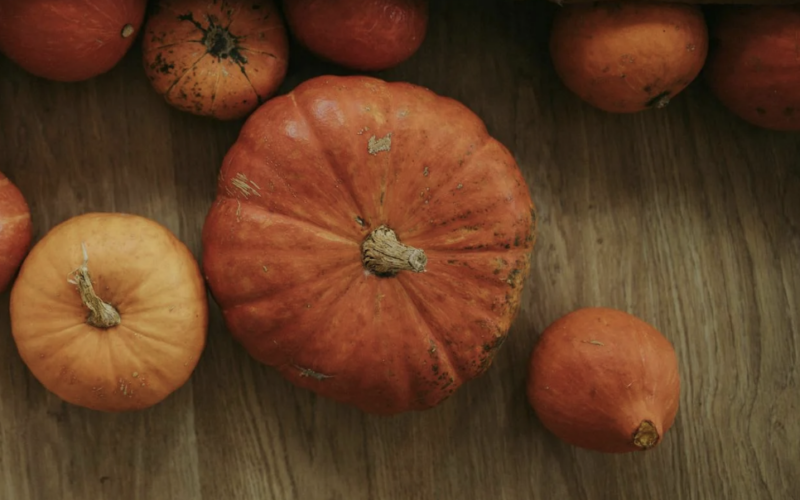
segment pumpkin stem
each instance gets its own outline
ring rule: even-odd
[[[644,450],[651,448],[657,444],[659,440],[659,434],[654,424],[651,421],[643,420],[637,430],[634,434],[633,439],[634,444]]]
[[[367,236],[362,245],[362,261],[365,268],[377,276],[388,277],[396,275],[400,271],[424,272],[427,261],[424,251],[404,244],[399,241],[395,232],[383,224]]]
[[[118,312],[114,307],[100,299],[95,292],[92,283],[89,271],[87,266],[88,262],[88,253],[86,249],[85,244],[81,243],[83,255],[83,263],[72,273],[68,282],[76,286],[80,294],[83,303],[90,311],[86,322],[90,325],[99,328],[109,328],[120,324],[121,318]]]

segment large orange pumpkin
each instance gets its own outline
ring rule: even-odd
[[[48,389],[69,403],[103,411],[122,411],[142,409],[158,403],[186,382],[196,365],[205,343],[208,317],[205,287],[199,267],[189,250],[167,229],[154,221],[135,215],[107,213],[89,213],[72,218],[54,227],[33,248],[24,262],[11,293],[11,323],[13,336],[21,357],[36,378]]]
[[[28,251],[32,238],[32,227],[29,207],[24,197],[17,187],[0,171],[0,292],[4,292],[9,285]]]
[[[783,131],[800,131],[800,5],[786,6],[727,6],[718,8],[711,24],[712,47],[704,76],[711,90],[727,108],[744,120],[756,126]]]
[[[146,0],[0,0],[0,51],[21,67],[32,74],[51,80],[69,82],[85,80],[109,71],[123,58],[136,38],[144,18]]]
[[[651,325],[626,312],[602,307],[587,307],[570,312],[549,325],[541,335],[530,357],[527,392],[530,403],[544,426],[565,442],[580,447],[601,452],[616,453],[648,450],[659,444],[673,424],[679,405],[680,382],[677,358],[672,344]]]
[[[225,120],[242,118],[275,93],[286,75],[288,60],[288,36],[283,22],[273,0],[232,0],[221,2],[211,2],[203,0],[160,0],[146,24],[143,42],[143,52],[145,71],[154,89],[176,108],[196,114]]]
[[[534,209],[526,183],[510,151],[489,135],[482,121],[464,105],[417,86],[360,76],[341,77],[325,76],[308,80],[287,95],[274,98],[250,116],[224,161],[219,178],[218,192],[203,229],[204,271],[230,331],[257,360],[276,368],[292,383],[370,413],[387,414],[431,408],[488,368],[518,312],[535,236]]]
[[[639,112],[651,108],[662,108],[693,81],[701,71],[707,54],[708,38],[704,15],[698,6],[684,4],[625,2],[601,2],[591,4],[571,5],[560,8],[554,20],[550,38],[550,51],[556,72],[567,88],[592,106],[608,112],[621,113]]]
[[[428,21],[428,0],[283,0],[284,11],[292,33],[299,42],[317,56],[349,68],[364,71],[384,70],[398,65],[415,54],[425,39]]]

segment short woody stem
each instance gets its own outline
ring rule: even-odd
[[[424,272],[427,261],[424,251],[404,244],[399,241],[394,231],[385,226],[380,226],[367,236],[362,245],[362,261],[365,268],[374,274],[380,276],[393,276],[401,271]]]
[[[68,281],[76,286],[80,295],[82,302],[90,311],[86,321],[90,325],[99,328],[109,328],[121,324],[121,318],[118,312],[114,307],[100,299],[95,292],[87,265],[88,263],[88,254],[85,245],[82,243],[83,259],[83,263],[72,274]]]
[[[660,438],[658,431],[654,424],[647,420],[643,420],[634,435],[633,440],[635,445],[644,450],[651,448],[657,444]]]

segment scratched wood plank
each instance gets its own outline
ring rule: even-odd
[[[230,338],[213,303],[208,346],[190,382],[157,407],[136,414],[104,415],[63,404],[31,377],[15,350],[8,321],[8,293],[0,296],[0,500],[79,499],[403,499],[522,498],[619,499],[789,499],[800,489],[799,375],[800,345],[800,137],[760,130],[734,119],[698,81],[663,111],[618,117],[591,109],[572,96],[557,80],[546,53],[547,27],[556,7],[545,2],[434,1],[429,35],[419,53],[406,64],[378,76],[418,83],[464,102],[484,118],[491,133],[512,149],[529,183],[543,222],[521,313],[492,369],[435,410],[389,418],[370,417],[292,387],[270,370],[257,364]],[[172,110],[154,94],[143,75],[138,45],[113,72],[80,84],[56,84],[31,77],[0,58],[0,167],[23,191],[30,201],[38,239],[57,222],[86,211],[127,211],[149,216],[171,228],[201,259],[200,232],[223,155],[236,138],[241,122],[221,123]],[[560,315],[587,304],[624,308],[657,326],[677,347],[683,384],[678,420],[661,446],[645,454],[607,456],[568,447],[545,431],[525,402],[526,361],[540,331]],[[313,75],[348,73],[292,47],[291,69],[282,93]]]

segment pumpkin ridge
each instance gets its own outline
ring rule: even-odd
[[[97,12],[113,23],[117,23],[122,22],[118,19],[115,19],[110,16],[109,13],[101,9],[91,0],[84,0],[84,3],[93,8]],[[126,12],[125,14],[127,15],[130,13]],[[120,26],[120,32],[122,29]]]
[[[265,33],[279,29],[285,29],[283,25],[279,20],[272,20],[270,15],[265,18],[261,19],[259,23],[256,23],[255,27],[247,31],[242,31],[238,37],[243,40],[252,35]],[[261,23],[266,22],[264,21],[270,20],[272,26],[263,27]],[[232,21],[229,25],[229,30],[232,23]]]
[[[265,55],[266,56],[271,57],[277,60],[281,60],[278,56],[270,52],[252,49],[242,46],[241,45],[240,50],[257,54]]]
[[[295,369],[299,365],[306,369],[312,366],[318,366],[318,363],[306,360],[298,361],[297,356],[303,356],[302,352],[293,352],[287,353],[283,345],[267,343],[267,348],[256,349],[251,341],[243,345],[252,357],[264,363],[269,364],[269,359],[276,357],[276,348],[279,352],[278,357],[289,360],[276,365]],[[301,314],[303,309],[295,304],[287,304],[289,314],[278,322],[271,323],[270,327],[259,333],[249,334],[268,339],[275,337],[280,338],[285,335],[287,324],[294,323],[296,318]],[[310,341],[319,340],[320,332],[328,332],[324,325],[312,325],[293,328],[291,333],[293,344],[306,344]],[[321,296],[338,294],[331,304],[334,305],[342,302],[348,295],[361,278],[361,273],[357,272],[349,279],[345,278],[346,286],[329,287],[321,289]],[[226,320],[238,314],[244,306],[252,306],[258,303],[267,303],[274,304],[281,301],[276,301],[272,295],[268,297],[262,297],[250,302],[233,306],[225,306],[223,313]],[[327,321],[332,315],[326,310],[321,313],[319,321]],[[232,332],[234,337],[241,341],[242,337],[236,332]],[[293,290],[299,287],[293,287],[289,290]],[[346,276],[350,272],[342,273]],[[285,291],[282,295],[289,295]]]
[[[308,117],[306,111],[299,104],[296,99],[295,91],[291,91],[288,95],[292,102],[299,118],[304,121],[309,131],[310,136],[317,147],[323,151],[329,169],[332,173],[334,178],[340,180],[345,187],[347,193],[351,200],[356,213],[364,218],[366,212],[357,199],[352,181],[349,177],[347,179],[343,179],[338,169],[334,167],[334,159],[328,148],[324,147],[314,126],[312,121]]]
[[[454,159],[451,161],[455,164],[461,163],[458,168],[446,165],[440,165],[436,168],[441,168],[448,172],[448,175],[440,180],[440,184],[437,186],[437,190],[446,188],[445,186],[451,184],[454,179],[463,173],[466,169],[470,167],[476,157],[493,142],[492,138],[487,136],[484,128],[480,144],[471,151],[465,151],[459,160]],[[397,231],[401,231],[405,234],[409,231],[404,221],[397,225]],[[426,231],[424,231],[409,234],[406,238],[409,239],[424,235]],[[420,184],[420,189],[424,190],[426,188]],[[386,200],[391,201],[387,194]],[[431,195],[431,200],[435,195]]]
[[[219,86],[221,78],[221,71],[217,70],[216,73],[217,77],[212,92],[211,98],[210,113],[213,115],[215,107],[217,94],[219,89]]]
[[[452,184],[453,180],[458,176],[463,174],[468,168],[472,166],[475,157],[493,142],[491,138],[485,136],[481,138],[481,143],[475,147],[470,151],[466,151],[457,160],[453,158],[452,163],[458,165],[458,168],[446,165],[436,167],[444,169],[449,173],[439,181],[439,185],[436,186],[436,191],[431,190],[430,201],[442,190],[446,190],[448,185]],[[423,236],[427,232],[425,229],[415,232],[409,231],[405,220],[397,224],[396,231],[403,232],[407,240]],[[405,219],[410,221],[413,217],[413,209],[408,212],[412,216]],[[427,188],[420,183],[419,188],[422,192]],[[417,206],[418,201],[411,205]],[[392,201],[387,195],[387,200]]]
[[[296,223],[300,226],[306,226],[315,230],[316,233],[324,233],[328,236],[332,236],[334,238],[328,238],[344,244],[351,244],[360,247],[360,242],[350,236],[336,232],[331,229],[322,226],[310,219],[299,218],[294,215],[280,212],[256,202],[251,199],[247,200],[242,200],[238,198],[238,194],[231,197],[228,193],[224,193],[220,196],[225,199],[238,202],[243,206],[254,207],[268,216],[279,218]],[[239,210],[239,219],[247,212]]]
[[[175,42],[158,46],[151,47],[147,47],[142,49],[143,54],[147,54],[152,52],[185,44],[194,43],[202,43],[202,40],[185,40],[183,41]]]
[[[147,333],[139,328],[138,322],[134,319],[134,326],[130,325],[131,321],[126,321],[125,324],[120,324],[117,328],[126,329],[132,336],[163,346],[167,346],[172,349],[181,350],[185,347],[182,344],[173,342],[166,337],[153,335],[151,332]]]
[[[200,61],[208,55],[208,52],[205,52],[190,66],[177,78],[173,82],[166,90],[164,93],[165,96],[169,95],[173,89],[189,72],[195,68]]]
[[[238,298],[234,301],[228,301],[220,299],[221,304],[227,309],[242,308],[240,307],[251,306],[264,301],[274,301],[276,295],[287,295],[295,289],[304,287],[308,285],[308,281],[296,283],[289,288],[284,288],[271,292],[265,292],[262,290],[254,291],[250,294]],[[334,272],[326,275],[326,279],[331,279],[338,278],[342,275],[347,275],[351,273],[358,276],[360,272],[353,273],[354,270],[361,271],[362,267],[360,264],[352,264],[340,267],[334,267]]]
[[[441,338],[431,325],[431,319],[420,306],[420,302],[424,302],[413,288],[410,289],[402,279],[398,281],[401,289],[408,299],[421,322],[428,331],[428,336],[434,340],[439,346],[436,350],[439,361],[445,361],[450,368],[448,372],[453,378],[455,386],[458,387],[466,378],[459,365],[453,362],[453,354],[447,347],[447,342]],[[441,368],[438,372],[442,373]]]

